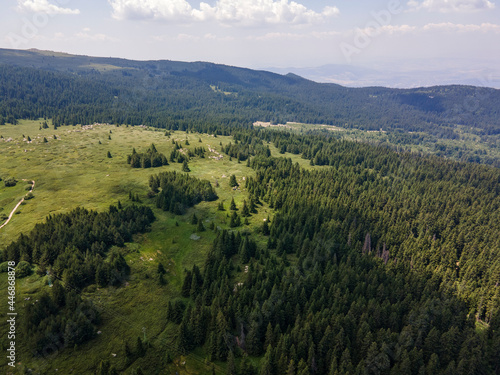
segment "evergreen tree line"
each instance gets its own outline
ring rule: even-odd
[[[204,67],[199,65],[180,70],[174,66],[151,67],[135,62],[133,69],[118,69],[104,73],[74,65],[68,73],[67,66],[60,72],[56,66],[61,62],[55,62],[47,70],[5,65],[0,66],[0,123],[14,122],[22,118],[52,118],[55,126],[104,122],[117,124],[144,125],[175,130],[193,129],[213,134],[218,131],[228,133],[235,127],[250,128],[254,121],[269,121],[275,123],[294,121],[315,124],[326,124],[368,130],[401,130],[405,132],[425,132],[441,138],[457,138],[456,124],[472,127],[477,134],[494,135],[500,132],[497,119],[500,94],[493,89],[462,86],[450,86],[427,89],[396,90],[385,88],[350,89],[333,85],[319,84],[293,75],[281,76],[269,73],[208,64]],[[212,90],[211,85],[218,86],[220,90]]]
[[[498,236],[500,217],[500,171],[495,168],[468,163],[456,162],[433,156],[422,157],[411,153],[392,151],[386,147],[352,142],[314,135],[299,135],[286,132],[248,131],[234,134],[239,144],[251,142],[252,135],[274,143],[278,149],[285,147],[287,152],[300,153],[314,164],[334,167],[312,172],[303,171],[289,161],[266,158],[260,153],[247,163],[257,170],[257,183],[251,178],[247,180],[248,191],[257,199],[262,198],[274,208],[280,209],[287,198],[292,206],[297,203],[295,194],[289,190],[301,185],[300,198],[309,195],[308,201],[321,201],[318,210],[335,219],[337,241],[358,241],[359,248],[365,247],[365,242],[371,242],[368,250],[380,255],[385,248],[392,258],[409,262],[415,267],[427,268],[465,285],[457,290],[481,319],[489,320],[495,304],[497,287],[500,282],[500,262],[497,251],[500,247]],[[291,222],[286,229],[296,238]],[[315,217],[313,205],[310,206],[310,220]],[[305,220],[306,213],[299,220]],[[292,216],[289,221],[298,219]]]
[[[205,264],[203,272],[194,267],[186,273],[182,289],[182,296],[190,296],[193,302],[187,305],[180,301],[168,305],[167,316],[170,321],[179,324],[176,342],[178,354],[184,354],[198,346],[205,345],[212,361],[222,360],[234,365],[234,358],[241,358],[239,367],[235,367],[233,374],[257,374],[246,359],[246,355],[263,356],[258,374],[494,374],[500,367],[497,345],[500,341],[498,315],[493,318],[487,334],[483,336],[475,331],[475,317],[468,314],[467,305],[452,295],[441,277],[427,271],[417,272],[400,263],[385,263],[378,258],[350,249],[333,249],[317,238],[304,246],[305,260],[292,267],[288,261],[292,256],[280,255],[268,250],[256,250],[250,255],[248,271],[236,279],[239,269],[234,267],[232,258],[240,255],[252,240],[225,232],[219,232]]]
[[[63,280],[66,287],[79,289],[91,284],[97,283],[101,286],[105,286],[109,283],[120,283],[129,271],[128,266],[119,252],[113,252],[108,256],[108,250],[113,246],[123,246],[125,242],[131,241],[133,234],[146,231],[155,218],[151,208],[139,206],[131,206],[120,209],[114,206],[110,206],[109,210],[101,213],[94,211],[78,208],[66,214],[54,215],[49,215],[44,223],[37,224],[29,234],[21,234],[17,240],[8,245],[6,249],[0,255],[3,261],[24,261],[38,265],[37,273],[43,275],[47,272],[54,277]]]
[[[203,201],[215,201],[218,197],[209,180],[202,180],[195,178],[183,173],[171,172],[164,172],[157,175],[150,176],[149,185],[152,193],[156,195],[155,202],[157,207],[175,214],[180,215],[184,214],[186,209],[195,205]]]
[[[257,168],[256,178],[248,178],[248,191],[279,211],[273,221],[269,245],[281,253],[286,252],[300,255],[301,243],[318,232],[325,221],[330,226],[329,239],[339,246],[348,243],[363,252],[390,257],[391,261],[404,262],[415,268],[427,269],[443,277],[452,285],[456,282],[464,286],[456,289],[456,293],[468,303],[472,313],[488,322],[500,304],[498,287],[500,280],[499,238],[494,234],[499,231],[500,213],[499,179],[500,175],[498,170],[477,165],[466,165],[433,159],[412,158],[409,154],[401,154],[399,162],[394,166],[385,162],[387,151],[381,151],[372,169],[356,165],[310,171],[302,170],[288,160],[252,159],[250,164]],[[304,234],[297,231],[297,222],[305,224]],[[351,156],[347,151],[344,159],[348,164]],[[352,152],[352,159],[360,155],[356,152]]]
[[[131,165],[132,168],[154,168],[169,164],[167,159],[164,154],[158,152],[154,144],[151,144],[147,151],[143,153],[137,153],[134,147],[133,149],[132,154],[127,156],[127,163]]]
[[[67,347],[72,348],[82,344],[95,337],[97,333],[97,327],[101,321],[99,312],[90,300],[83,300],[76,290],[64,288],[59,281],[55,281],[49,293],[43,292],[37,300],[29,303],[23,313],[23,318],[21,322],[21,336],[35,356],[47,357]]]
[[[66,214],[49,215],[44,223],[39,224],[28,234],[21,234],[17,241],[12,242],[0,255],[2,261],[23,261],[38,265],[37,272],[41,277],[47,275],[49,283],[53,283],[50,293],[44,292],[34,300],[28,302],[22,321],[20,335],[37,356],[47,356],[68,347],[75,347],[95,337],[100,319],[98,312],[90,300],[83,300],[79,293],[83,287],[93,284],[104,287],[110,284],[119,286],[125,279],[131,270],[119,250],[107,251],[113,246],[123,246],[125,241],[131,241],[133,234],[146,231],[155,218],[151,208],[139,206],[132,206],[125,208],[110,206],[108,211],[99,213],[81,208],[76,209]]]
[[[256,170],[256,177],[248,178],[247,187],[251,195],[268,203],[277,212],[270,226],[267,247],[245,257],[240,254],[243,240],[232,234],[220,231],[201,273],[195,269],[186,273],[182,294],[191,297],[193,304],[178,306],[175,320],[179,325],[177,342],[179,352],[186,352],[200,345],[207,345],[212,360],[234,361],[234,357],[263,356],[260,374],[366,374],[478,374],[495,373],[500,370],[498,345],[500,341],[499,320],[500,296],[498,287],[500,272],[498,255],[499,191],[499,172],[491,168],[393,152],[385,148],[344,142],[316,143],[314,137],[298,142],[292,134],[286,136],[312,151],[310,155],[322,152],[334,161],[333,168],[306,171],[287,159],[268,158],[261,155],[251,158],[248,164]],[[476,333],[475,322],[480,319],[490,323],[484,334]],[[241,273],[241,258],[249,261],[248,271]],[[199,317],[211,324],[196,322]]]

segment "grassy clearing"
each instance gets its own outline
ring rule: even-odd
[[[16,186],[10,187],[5,187],[4,183],[0,181],[0,226],[4,223],[11,212],[14,208],[25,195],[27,192],[26,188],[32,186],[27,184],[23,181],[19,181]],[[20,211],[23,207],[22,205],[18,210]]]
[[[14,217],[9,224],[0,231],[0,248],[4,247],[23,232],[27,232],[49,214],[67,212],[78,206],[100,210],[120,200],[124,204],[129,204],[129,192],[138,193],[144,204],[154,206],[146,196],[149,175],[165,171],[181,171],[182,165],[175,163],[155,169],[133,169],[125,162],[134,147],[140,153],[154,143],[159,151],[168,157],[174,147],[172,140],[182,143],[183,148],[206,147],[206,158],[193,158],[189,163],[190,175],[220,184],[215,189],[220,199],[214,202],[204,202],[190,209],[181,217],[154,208],[157,219],[149,233],[138,235],[123,250],[131,270],[130,280],[121,288],[110,287],[102,289],[88,287],[82,296],[92,299],[100,309],[102,317],[101,334],[89,342],[77,348],[66,348],[54,356],[33,360],[24,343],[29,339],[23,336],[18,339],[18,360],[30,367],[41,367],[48,373],[87,374],[103,359],[107,359],[121,371],[129,373],[140,365],[146,374],[159,368],[149,367],[161,364],[162,373],[197,374],[211,373],[211,364],[207,364],[202,350],[195,351],[186,358],[175,358],[174,363],[167,365],[165,358],[166,348],[172,347],[176,327],[166,321],[166,307],[171,298],[179,298],[184,272],[194,264],[202,266],[215,235],[209,228],[212,221],[217,227],[228,228],[229,203],[233,198],[239,208],[248,197],[244,180],[255,172],[245,164],[225,157],[220,161],[209,157],[208,146],[220,152],[221,146],[233,141],[230,137],[214,137],[209,135],[174,132],[169,139],[163,131],[134,127],[102,125],[87,128],[68,126],[40,130],[41,121],[24,121],[15,126],[9,125],[0,127],[0,133],[4,138],[0,142],[0,175],[36,181],[35,198],[21,206],[21,214]],[[47,278],[33,275],[17,282],[17,307],[21,321],[23,308],[29,303],[36,303],[36,295],[44,290],[49,291]],[[126,367],[124,352],[125,341],[134,349],[137,336],[144,337],[143,327],[151,347],[145,356]],[[0,188],[0,198],[7,209],[23,196],[26,183],[20,183],[11,190]],[[269,214],[272,220],[272,210],[263,204],[251,218],[248,226],[241,226],[238,230],[255,231]],[[167,268],[167,285],[161,286],[155,276],[159,261]],[[196,233],[196,226],[190,223],[193,213],[202,220],[207,231]],[[7,295],[7,274],[0,274],[0,295]],[[309,163],[298,155],[285,154],[303,167],[310,168]],[[234,190],[229,187],[229,176],[236,174],[240,187]],[[224,364],[215,364],[216,373],[224,373]],[[227,211],[217,211],[217,205],[222,200]],[[6,332],[7,324],[0,321],[0,332]],[[270,144],[271,153],[278,156],[278,151]],[[193,232],[199,236],[198,240],[190,239]],[[32,139],[31,144],[24,140],[28,136]],[[7,306],[2,304],[0,315]],[[109,150],[113,158],[106,157]],[[190,146],[184,145],[187,137]],[[1,358],[0,367],[6,361]]]

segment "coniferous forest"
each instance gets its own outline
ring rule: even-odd
[[[442,161],[436,158],[420,158],[363,145],[332,142],[326,147],[306,138],[311,144],[307,147],[321,149],[335,167],[317,172],[305,171],[285,158],[276,159],[257,154],[250,163],[257,176],[248,180],[248,192],[255,200],[268,202],[277,212],[270,226],[266,248],[257,250],[250,237],[227,232],[219,232],[201,275],[194,270],[187,274],[183,288],[194,303],[186,308],[179,326],[178,350],[183,353],[205,343],[213,360],[227,360],[235,352],[264,357],[260,374],[363,374],[367,373],[416,374],[468,374],[495,373],[499,371],[498,340],[499,279],[500,275],[498,228],[499,170]],[[249,266],[244,281],[234,287],[234,258]],[[477,319],[491,322],[489,334],[479,335],[474,327]],[[238,373],[247,374],[253,370],[243,369]]]
[[[124,199],[90,210],[91,199],[83,195],[80,202],[46,202],[50,180],[28,186],[19,217],[30,217],[30,205],[48,206],[45,220],[19,232],[0,248],[0,277],[5,277],[9,262],[15,262],[24,298],[18,328],[26,366],[13,373],[55,374],[51,361],[70,373],[99,374],[356,375],[500,374],[500,170],[493,166],[457,161],[378,143],[346,141],[331,131],[256,128],[252,121],[299,121],[387,131],[394,140],[413,136],[413,131],[444,139],[455,139],[460,126],[469,126],[478,137],[499,135],[498,91],[457,86],[407,90],[375,88],[353,90],[334,85],[322,85],[291,75],[283,76],[206,63],[138,62],[115,59],[98,60],[121,67],[105,73],[90,67],[90,57],[75,57],[75,62],[30,52],[15,60],[6,49],[0,53],[0,129],[16,130],[30,119],[45,136],[0,139],[5,156],[32,163],[31,149],[40,148],[44,158],[87,167],[79,182],[96,181],[92,187]],[[480,91],[494,103],[450,121],[450,112],[459,99]],[[3,181],[18,181],[1,187],[0,202],[12,202],[7,199],[27,176],[14,176],[15,166],[1,169]],[[74,144],[71,153],[99,152],[100,158],[91,168],[72,154],[64,162],[56,158]],[[91,131],[74,126],[95,123]],[[137,82],[148,82],[139,93]]]

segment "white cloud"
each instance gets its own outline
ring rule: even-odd
[[[175,20],[181,18],[186,18],[191,17],[192,9],[189,3],[184,0],[108,0],[113,9],[113,17],[117,19],[152,19]]]
[[[422,0],[424,1],[416,0],[410,0],[407,4],[410,8],[410,10],[425,10],[433,12],[440,12],[444,13],[453,12],[470,12],[491,9],[495,7],[494,3],[488,0]]]
[[[70,14],[74,15],[80,13],[80,10],[77,9],[63,8],[56,5],[52,4],[47,0],[18,0],[18,10],[25,12],[29,12],[42,13],[54,15],[57,14]]]
[[[201,2],[198,9],[194,8],[185,0],[108,0],[113,9],[113,17],[117,19],[150,19],[185,22],[190,21],[217,21],[223,24],[240,24],[246,26],[260,24],[279,24],[283,23],[294,24],[305,24],[322,21],[328,18],[336,16],[340,13],[338,8],[330,6],[325,7],[322,12],[316,12],[296,2],[287,0],[218,0],[214,6]]]
[[[376,28],[374,27],[367,27],[362,29],[358,29],[358,31],[371,37],[377,36],[381,34],[387,34],[391,35],[396,34],[405,34],[416,30],[418,27],[407,25],[382,25]]]
[[[434,31],[457,32],[491,32],[500,33],[500,25],[488,23],[484,23],[479,25],[475,24],[456,24],[447,22],[449,23],[431,23],[424,26],[421,30],[428,31]]]

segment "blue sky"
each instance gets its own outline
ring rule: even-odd
[[[384,71],[450,71],[476,77],[486,85],[492,75],[498,78],[497,62],[500,58],[500,5],[494,0],[424,0],[352,1],[227,0],[207,1],[165,0],[3,0],[0,18],[0,47],[25,49],[34,48],[89,55],[121,57],[141,60],[160,59],[191,61],[200,60],[254,68],[314,67],[329,64],[371,68],[378,67]]]

